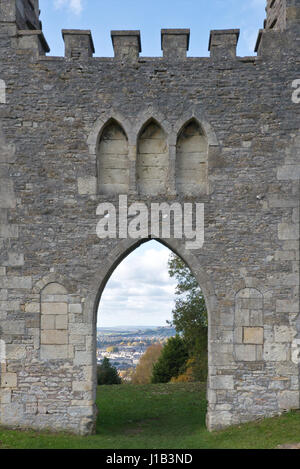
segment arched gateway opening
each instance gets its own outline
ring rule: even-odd
[[[137,241],[127,239],[119,242],[119,246],[111,252],[105,263],[100,280],[100,288],[98,278],[98,290],[94,293],[94,298],[90,297],[87,301],[86,306],[86,311],[93,300],[93,324],[94,328],[93,367],[93,394],[94,402],[96,402],[97,382],[97,359],[96,355],[97,343],[97,319],[101,326],[101,300],[105,289],[111,276],[124,259],[150,240],[151,239],[141,239]],[[180,240],[170,239],[166,240],[162,239],[154,239],[167,248],[169,253],[173,253],[183,260],[194,276],[203,293],[207,310],[208,318],[208,336],[210,333],[210,317],[215,301],[215,297],[213,287],[208,277],[199,264],[198,258],[191,250],[187,250],[184,244]],[[101,420],[101,407],[100,410],[100,418]],[[95,289],[96,291],[96,280],[95,282]],[[97,411],[95,406],[95,413]]]

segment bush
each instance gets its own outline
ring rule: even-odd
[[[166,383],[170,381],[174,376],[175,378],[185,369],[185,365],[188,359],[188,351],[184,341],[178,334],[174,337],[169,338],[165,345],[157,362],[154,364],[153,369],[151,383]]]
[[[97,366],[97,379],[98,385],[104,385],[121,384],[121,379],[116,368],[112,366],[108,358],[105,357],[100,365]]]

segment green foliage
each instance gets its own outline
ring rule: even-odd
[[[97,366],[97,379],[98,385],[104,385],[121,384],[121,379],[116,368],[112,366],[108,358],[107,357],[103,358],[103,359],[101,364]]]
[[[183,369],[188,358],[188,351],[185,343],[183,339],[178,335],[174,337],[170,337],[165,344],[158,360],[153,367],[151,382],[154,383],[166,383],[170,381],[172,377],[176,377],[180,374]]]
[[[204,296],[194,276],[189,268],[181,258],[174,254],[171,254],[169,260],[169,276],[177,280],[177,285],[175,293],[178,297],[175,302],[175,307],[173,311],[173,319],[169,324],[175,327],[176,331],[182,334],[188,350],[190,358],[194,358],[192,368],[195,381],[205,381],[207,377],[207,363],[208,359],[207,344],[207,311]]]

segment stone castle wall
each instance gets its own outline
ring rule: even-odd
[[[299,374],[297,341],[300,333],[299,304],[299,245],[300,105],[292,99],[294,81],[299,78],[299,0],[294,0],[292,6],[297,14],[288,19],[284,30],[261,30],[257,46],[258,56],[236,57],[238,30],[211,31],[209,58],[186,58],[189,41],[189,30],[162,30],[163,57],[142,57],[140,35],[135,31],[112,31],[115,58],[93,57],[94,45],[89,31],[63,31],[67,57],[45,56],[48,46],[40,29],[18,29],[13,0],[0,1],[0,315],[1,389],[0,423],[7,426],[60,429],[86,434],[93,431],[95,419],[96,311],[103,288],[114,268],[141,240],[99,239],[96,234],[98,204],[105,201],[118,204],[118,196],[126,193],[129,202],[197,202],[205,205],[205,241],[202,249],[188,250],[183,239],[159,239],[182,257],[194,272],[205,295],[209,316],[208,429],[216,429],[266,416],[276,415],[287,409],[299,408]]]

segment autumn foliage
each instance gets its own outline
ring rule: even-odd
[[[163,348],[162,344],[157,343],[150,346],[147,349],[140,359],[135,372],[132,377],[132,384],[147,384],[151,382],[151,379],[153,366],[158,360]]]

